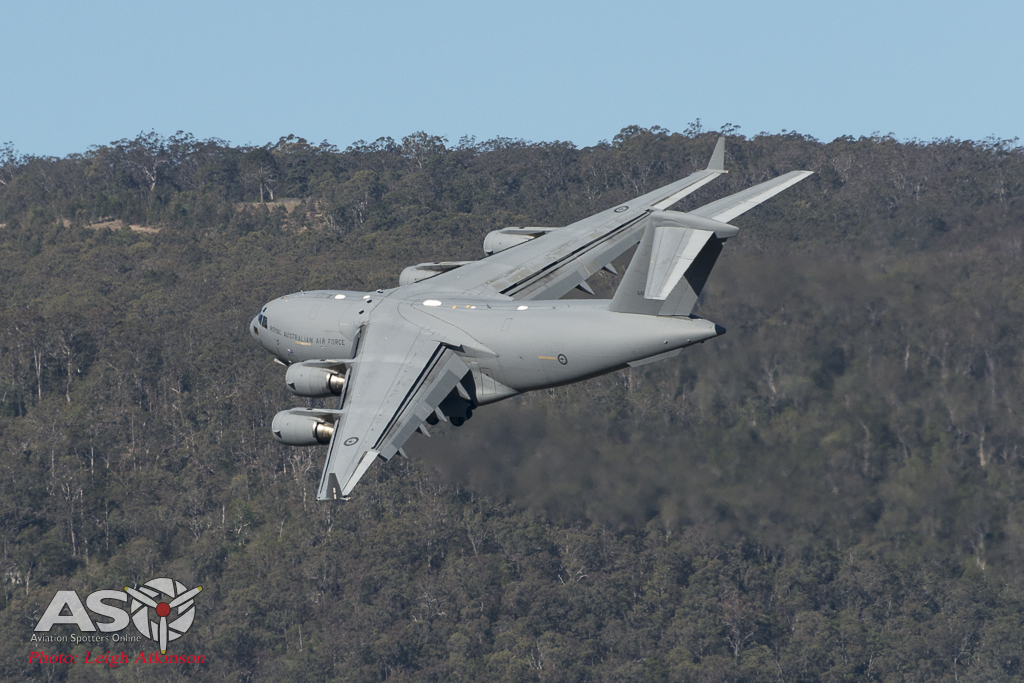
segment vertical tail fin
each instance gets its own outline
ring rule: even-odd
[[[609,307],[611,311],[664,316],[681,316],[690,314],[721,252],[724,241],[738,233],[738,229],[725,222],[740,215],[811,175],[810,171],[793,171],[687,213],[655,210],[649,214],[642,239]],[[720,138],[707,170],[721,170],[724,157],[724,141]]]
[[[643,236],[608,309],[618,312],[666,316],[682,316],[690,314],[722,249],[723,241],[739,232],[735,227],[720,222],[676,212],[660,211],[649,214]]]

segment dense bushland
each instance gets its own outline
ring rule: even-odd
[[[901,142],[887,137],[818,141],[795,134],[729,138],[727,175],[677,207],[692,207],[797,167],[817,175],[740,218],[698,309],[729,333],[665,362],[484,408],[464,428],[407,444],[412,460],[374,469],[346,505],[314,503],[323,450],[279,448],[268,433],[272,414],[297,401],[284,390],[281,369],[249,340],[245,326],[264,301],[296,289],[394,287],[401,268],[423,260],[478,258],[484,233],[508,225],[562,225],[703,167],[717,136],[693,126],[683,134],[632,128],[593,148],[507,140],[449,142],[424,134],[338,148],[290,137],[260,148],[149,133],[60,159],[21,156],[8,146],[0,149],[0,424],[3,677],[75,680],[134,678],[134,669],[27,664],[31,629],[56,590],[114,588],[166,575],[203,588],[196,624],[177,649],[207,655],[206,666],[147,672],[147,676],[212,680],[887,680],[1016,680],[1024,678],[1024,273],[1024,153],[1010,141]],[[601,273],[591,284],[611,293],[616,279]]]

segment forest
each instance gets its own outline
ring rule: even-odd
[[[452,141],[425,133],[340,147],[289,136],[261,147],[147,132],[62,158],[37,157],[0,144],[0,526],[4,588],[0,609],[0,679],[61,681],[787,681],[1024,681],[1024,150],[1015,139],[900,141],[889,135],[821,141],[796,133],[741,135],[736,127],[705,131],[698,121],[681,132],[632,126],[591,147],[503,138]],[[247,324],[265,301],[295,290],[395,287],[402,268],[422,261],[482,259],[484,234],[506,226],[562,226],[703,168],[720,133],[727,135],[726,174],[673,207],[684,211],[796,168],[816,175],[734,221],[741,233],[728,243],[695,311],[729,331],[670,360],[480,408],[466,425],[408,441],[409,459],[374,465],[347,503],[314,501],[325,449],[281,447],[269,432],[272,415],[288,406],[331,403],[298,399],[285,390],[283,369],[249,338]],[[205,655],[203,664],[108,666],[29,662],[33,629],[57,590],[118,590],[160,576],[201,587],[194,624],[170,652]],[[598,296],[609,297],[618,278],[603,272],[590,280]],[[49,644],[44,649],[84,657],[87,645]]]

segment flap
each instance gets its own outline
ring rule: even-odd
[[[449,346],[432,339],[428,331],[403,323],[376,323],[367,326],[357,365],[350,370],[339,418],[330,443],[317,497],[326,500],[347,496],[367,470],[375,458],[390,459],[411,435],[470,370]]]

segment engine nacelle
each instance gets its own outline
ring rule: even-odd
[[[334,424],[320,417],[296,413],[295,411],[283,411],[275,415],[272,424],[272,429],[275,439],[281,443],[293,446],[312,446],[328,444],[334,431]]]
[[[343,375],[330,368],[312,366],[301,363],[296,363],[288,367],[285,378],[287,388],[294,394],[306,397],[327,397],[333,395],[340,395],[343,388],[345,379]]]
[[[458,261],[456,262],[439,262],[423,263],[405,268],[400,275],[399,284],[403,286],[424,280],[455,269],[470,262],[471,261]]]
[[[529,241],[558,228],[538,227],[510,227],[490,232],[484,238],[484,250],[487,255],[491,255]]]

